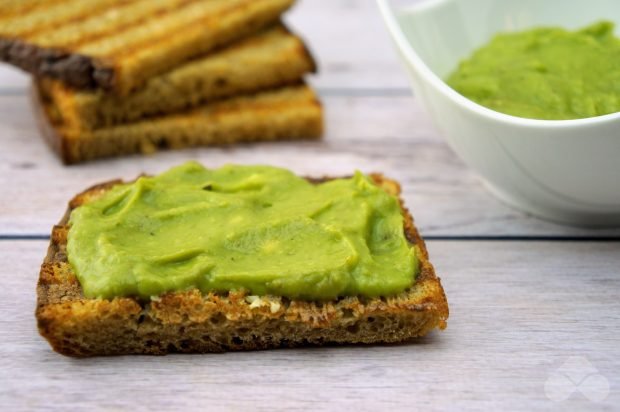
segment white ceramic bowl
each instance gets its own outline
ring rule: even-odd
[[[614,21],[620,28],[620,0],[453,0],[401,1],[378,0],[381,12],[409,72],[415,96],[422,100],[451,146],[467,164],[479,173],[490,190],[501,199],[514,207],[554,221],[587,226],[607,226],[620,224],[620,113],[586,119],[553,121],[526,119],[503,114],[483,107],[462,96],[445,84],[443,80],[457,66],[458,62],[486,43],[498,32],[521,30],[536,26],[554,25],[574,29],[604,19]]]

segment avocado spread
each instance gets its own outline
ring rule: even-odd
[[[132,183],[116,185],[100,197],[73,210],[70,217],[67,247],[68,258],[87,298],[110,298],[120,296],[135,296],[145,299],[167,292],[197,288],[204,293],[243,290],[254,295],[277,295],[295,299],[322,300],[346,296],[378,297],[397,294],[411,286],[418,269],[417,248],[409,244],[404,235],[404,220],[398,200],[377,186],[366,176],[358,172],[353,177],[313,184],[284,169],[265,166],[227,166],[211,171],[192,161],[154,177],[141,177]]]
[[[613,36],[614,24],[603,21],[574,32],[558,28],[537,28],[523,32],[500,34],[493,38],[491,42],[478,50],[468,59],[460,63],[459,67],[447,80],[447,84],[466,97],[484,106],[503,113],[526,118],[554,120],[575,119],[593,117],[620,111],[620,39]]]

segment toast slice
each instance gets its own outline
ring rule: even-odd
[[[248,296],[242,292],[216,293],[203,294],[196,290],[168,293],[146,303],[132,298],[86,299],[67,259],[66,249],[69,218],[72,210],[97,198],[121,181],[114,181],[92,187],[71,200],[67,214],[53,230],[47,256],[42,265],[38,282],[36,316],[40,333],[49,341],[54,350],[65,355],[80,357],[100,355],[190,353],[200,353],[330,344],[400,342],[424,335],[436,328],[444,329],[449,312],[445,294],[429,260],[425,245],[401,199],[405,235],[408,241],[420,248],[420,271],[411,287],[397,296],[381,298],[348,297],[326,302],[292,300],[275,296]],[[400,188],[397,182],[376,174],[371,176],[375,183],[392,195],[399,196]],[[328,179],[308,179],[317,184]]]
[[[247,96],[232,98],[198,107],[186,112],[146,119],[138,122],[88,131],[70,128],[63,124],[62,114],[42,87],[34,87],[33,92],[33,106],[42,134],[66,164],[74,164],[99,158],[126,155],[137,153],[149,154],[161,149],[178,149],[188,147],[229,144],[238,142],[267,141],[291,139],[315,139],[321,137],[323,130],[323,117],[322,108],[314,92],[307,85],[295,85]]]
[[[262,90],[300,82],[306,73],[315,71],[316,67],[313,59],[300,38],[291,33],[283,25],[277,25],[223,49],[193,60],[170,71],[149,79],[143,88],[125,97],[121,97],[101,91],[75,91],[57,80],[43,80],[41,85],[52,98],[63,118],[63,122],[68,128],[90,130],[135,121],[147,116],[161,115],[183,110],[214,100],[241,94],[253,93]]]
[[[250,34],[274,22],[293,4],[294,0],[88,0],[27,1],[23,6],[13,1],[1,7],[5,9],[0,16],[0,58],[38,76],[50,76],[76,88],[99,88],[125,95],[144,84],[149,78],[166,71],[190,59]]]

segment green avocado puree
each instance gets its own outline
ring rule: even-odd
[[[613,35],[614,25],[610,22],[603,21],[574,32],[559,28],[537,28],[527,31],[497,35],[485,46],[476,51],[469,59],[462,61],[457,69],[447,80],[447,84],[466,97],[484,106],[503,113],[526,118],[554,120],[579,119],[620,112],[620,40]]]
[[[377,186],[366,176],[358,172],[354,177],[313,184],[284,169],[265,166],[226,166],[212,171],[192,161],[154,177],[142,177],[133,183],[117,185],[100,197],[73,210],[71,214],[67,248],[68,258],[80,282],[85,296],[91,298],[110,298],[120,296],[135,296],[145,299],[168,292],[197,288],[205,293],[244,290],[253,295],[277,295],[295,299],[322,300],[346,296],[378,297],[397,294],[412,285],[418,268],[417,249],[409,244],[404,235],[403,217],[398,200]]]

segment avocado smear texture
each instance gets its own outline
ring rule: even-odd
[[[461,62],[458,68],[447,80],[447,84],[466,97],[484,106],[503,113],[526,118],[556,120],[587,118],[613,113],[620,111],[620,39],[613,36],[614,23],[602,21],[574,32],[559,28],[538,28],[521,32],[500,34],[494,37],[490,43],[476,51],[470,58]]]
[[[277,295],[296,299],[323,300],[346,296],[378,297],[397,294],[412,286],[418,267],[417,248],[409,244],[404,235],[404,220],[398,200],[378,187],[366,176],[358,172],[354,177],[313,184],[284,169],[265,166],[226,166],[212,171],[192,161],[154,177],[141,177],[133,183],[116,185],[101,197],[72,210],[67,245],[68,259],[80,282],[85,296],[91,298],[110,298],[120,296],[135,296],[146,299],[168,292],[197,288],[204,293],[243,290],[252,295]]]

